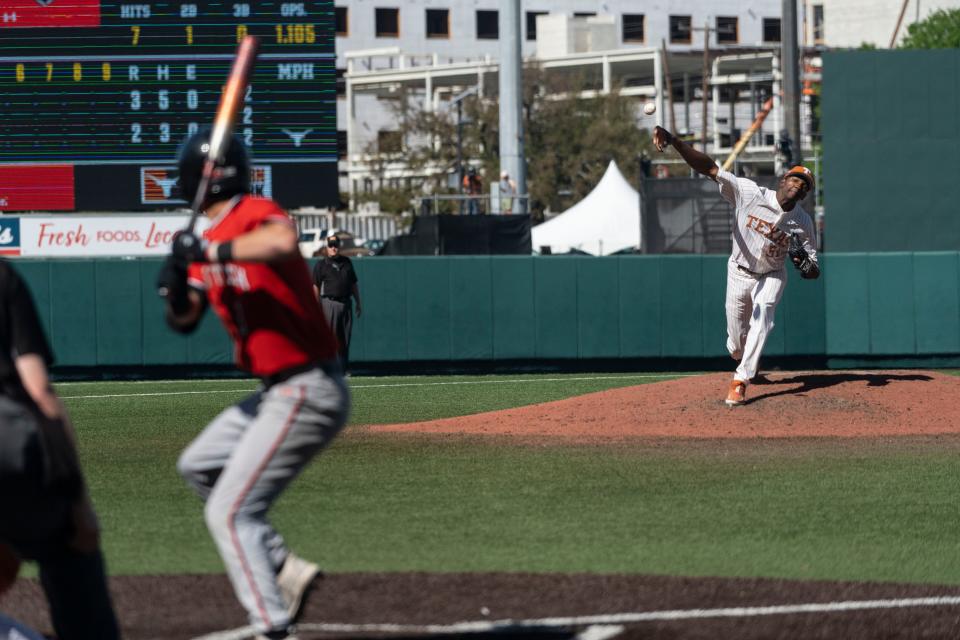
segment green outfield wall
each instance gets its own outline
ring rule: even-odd
[[[726,357],[724,301],[727,262],[724,256],[524,257],[453,257],[378,257],[355,261],[364,303],[364,315],[355,323],[352,359],[356,362],[438,362],[685,358]],[[885,357],[960,356],[960,253],[830,254],[824,257],[824,278],[804,282],[792,272],[765,354],[772,356]],[[231,346],[216,317],[209,313],[196,333],[184,338],[167,329],[154,287],[159,260],[17,261],[16,266],[29,283],[61,366],[89,367],[230,364]]]
[[[824,156],[821,177],[825,210],[825,242],[830,251],[846,252],[955,250],[960,244],[960,218],[951,185],[957,181],[960,134],[960,49],[825,52],[823,56],[822,123]]]

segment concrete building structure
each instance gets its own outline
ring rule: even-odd
[[[891,42],[898,44],[906,34],[909,25],[923,20],[936,11],[943,9],[960,9],[960,0],[806,0],[808,17],[805,36],[808,42],[833,48],[854,48],[867,44],[882,48],[890,48]],[[902,12],[903,17],[898,29],[897,25]]]
[[[710,38],[712,84],[708,90],[708,151],[718,157],[731,149],[739,132],[747,128],[766,97],[778,94],[776,66],[780,43],[781,0],[737,0],[720,3],[710,0],[657,0],[642,3],[631,0],[522,0],[522,56],[536,59],[545,70],[581,72],[596,79],[597,94],[619,84],[624,94],[659,102],[658,114],[651,118],[638,111],[637,125],[648,129],[659,122],[669,124],[663,61],[668,62],[673,92],[676,128],[699,137],[702,127],[700,92],[705,38]],[[337,64],[340,77],[338,113],[341,147],[341,190],[353,193],[376,190],[377,186],[363,152],[396,130],[393,114],[386,106],[402,87],[418,93],[427,109],[443,110],[452,97],[475,85],[480,95],[496,95],[499,48],[497,14],[501,0],[337,0]],[[741,158],[745,163],[772,168],[776,134],[782,125],[777,107]],[[417,178],[398,161],[379,173],[391,187],[415,183]],[[811,45],[812,3],[802,1],[801,41]]]

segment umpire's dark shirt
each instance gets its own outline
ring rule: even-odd
[[[330,297],[342,300],[348,299],[352,293],[353,286],[358,280],[351,262],[349,258],[339,255],[334,258],[327,257],[315,264],[313,271],[313,281],[322,296]]]
[[[37,312],[31,296],[24,282],[8,262],[0,259],[0,393],[16,400],[26,400],[27,396],[14,363],[17,357],[28,354],[38,354],[48,366],[53,360],[52,354],[41,326]]]

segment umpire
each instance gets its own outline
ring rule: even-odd
[[[345,374],[349,363],[349,346],[351,337],[353,317],[351,299],[356,299],[356,314],[359,319],[362,313],[362,309],[357,277],[350,259],[340,254],[341,239],[332,233],[326,240],[326,257],[315,264],[312,274],[314,293],[320,303],[325,316],[338,341],[340,363]]]
[[[27,286],[7,261],[0,260],[0,514],[0,541],[9,544],[20,558],[38,562],[40,581],[49,603],[54,630],[59,640],[111,640],[120,637],[107,586],[96,517],[86,489],[75,448],[73,430],[62,403],[50,385],[46,367],[54,360]]]

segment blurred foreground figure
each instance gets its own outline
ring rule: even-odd
[[[8,545],[4,551],[5,582],[13,583],[20,558],[38,563],[41,584],[49,602],[54,630],[59,640],[111,640],[120,637],[106,582],[97,520],[85,485],[75,447],[73,430],[62,403],[49,384],[47,367],[54,360],[28,289],[7,261],[0,261],[0,400],[0,514],[0,540]]]

